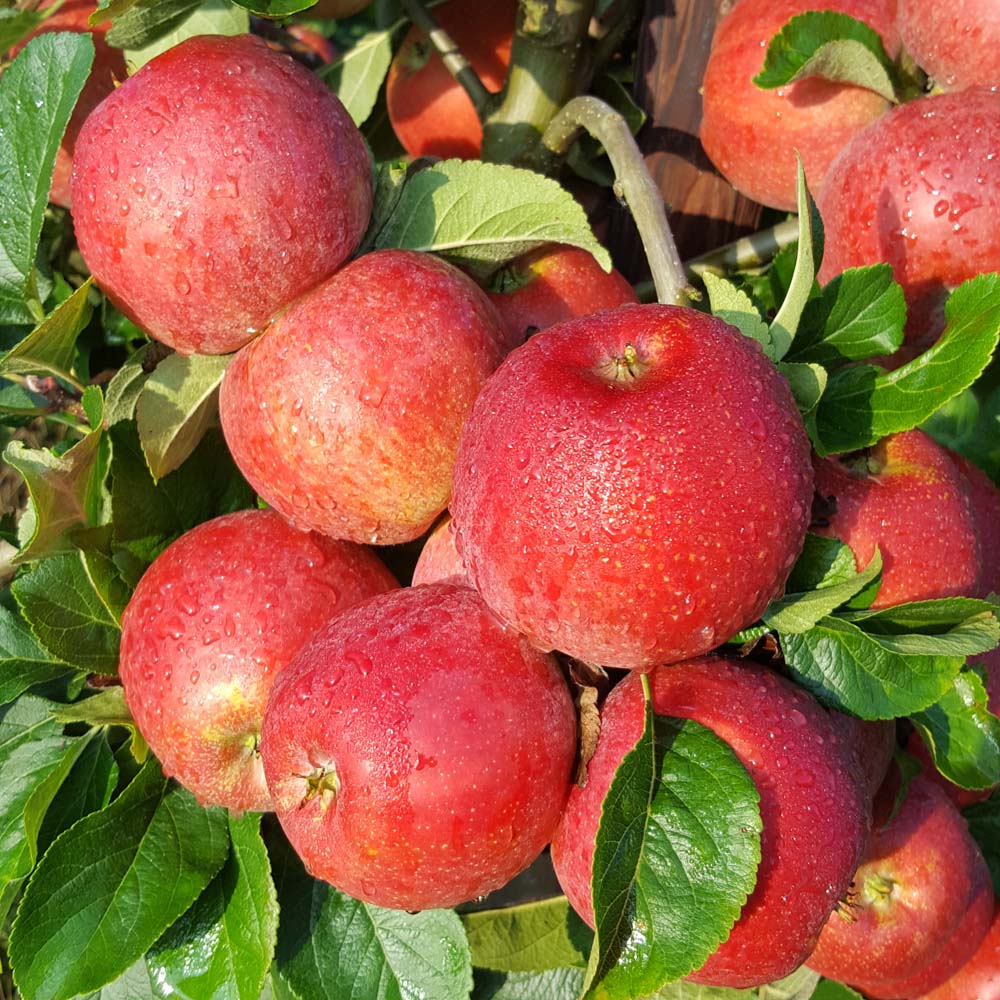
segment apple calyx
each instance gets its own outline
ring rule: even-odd
[[[642,376],[649,366],[647,362],[640,357],[636,347],[628,342],[620,355],[613,355],[599,370],[601,375],[611,382],[620,383],[631,383],[636,381]]]
[[[865,876],[861,897],[865,905],[873,905],[879,907],[885,907],[890,903],[896,884],[892,879],[876,873]]]
[[[296,775],[305,782],[306,791],[297,808],[301,809],[314,799],[318,799],[320,808],[323,812],[335,801],[340,789],[340,782],[334,765],[327,767],[318,767],[308,774]]]

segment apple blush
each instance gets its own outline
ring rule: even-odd
[[[334,620],[316,634],[278,679],[266,709],[261,748],[267,780],[283,830],[310,872],[356,898],[381,906],[413,910],[452,906],[499,888],[531,863],[548,842],[565,805],[576,748],[576,718],[568,688],[555,660],[500,624],[471,588],[440,583],[408,588],[370,600]]]
[[[398,586],[379,558],[366,548],[295,530],[274,511],[248,510],[215,518],[189,531],[163,551],[142,577],[124,613],[119,671],[130,711],[141,733],[167,773],[195,794],[202,804],[225,806],[234,811],[271,809],[258,749],[264,707],[273,681],[306,640],[330,618],[362,600]]]
[[[235,350],[262,330],[278,310],[329,276],[354,250],[368,224],[372,202],[370,159],[360,133],[331,90],[292,58],[272,51],[263,40],[250,35],[231,37],[205,35],[189,38],[151,60],[106,98],[86,121],[76,142],[72,186],[74,224],[81,251],[94,277],[116,306],[150,335],[183,353],[223,354]]]
[[[471,579],[492,610],[540,646],[608,667],[642,668],[707,652],[759,617],[769,601],[780,592],[803,543],[813,495],[809,443],[788,385],[757,345],[717,318],[677,306],[624,306],[568,321],[535,335],[506,359],[477,398],[459,444],[451,509],[460,550]]]

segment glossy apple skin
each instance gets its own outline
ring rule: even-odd
[[[852,549],[859,570],[868,564],[878,546],[883,560],[882,586],[872,607],[881,608],[907,602],[974,593],[981,572],[980,549],[967,492],[959,472],[945,450],[921,431],[914,430],[886,437],[859,457],[819,459],[815,465],[816,492],[836,507],[827,524],[813,528],[818,534],[839,538]]]
[[[963,818],[942,790],[919,774],[912,781],[901,809],[889,822],[874,831],[854,879],[849,920],[836,911],[831,915],[807,964],[824,976],[854,985],[880,1000],[902,1000],[911,995],[906,984],[942,957],[942,950],[962,922],[978,894],[989,884],[988,870]],[[971,952],[986,933],[990,913],[983,915],[980,903],[978,921],[966,929],[979,934]]]
[[[959,91],[973,86],[1000,87],[1000,68],[997,63],[996,52],[1000,44],[1000,7],[992,0],[955,0],[946,4],[935,0],[899,0],[899,32],[906,50],[943,91]]]
[[[511,289],[489,295],[505,323],[512,339],[512,346],[520,345],[531,334],[568,319],[625,304],[637,304],[639,300],[632,287],[616,269],[606,273],[591,254],[577,247],[558,245],[542,248],[516,261],[506,269]]]
[[[262,336],[242,350],[226,371],[220,394],[220,413],[225,437],[238,466],[261,496],[298,526],[362,543],[394,544],[420,537],[448,505],[455,453],[461,428],[481,387],[504,355],[505,332],[485,294],[459,270],[430,255],[389,249],[363,255],[293,305]]]
[[[404,148],[412,157],[431,156],[446,158],[474,159],[479,156],[483,135],[480,120],[468,96],[419,29],[412,27],[405,37],[391,64],[386,83],[387,110],[393,129]],[[434,16],[468,60],[488,91],[496,93],[502,89],[509,63],[517,9],[517,0],[499,0],[485,4],[478,0],[453,0],[433,9]]]
[[[362,600],[398,586],[379,558],[365,548],[296,530],[273,511],[249,510],[220,517],[199,525],[164,550],[141,579],[124,613],[119,672],[131,714],[166,772],[192,791],[203,804],[258,811],[271,809],[257,746],[265,704],[275,677],[311,635],[334,616]]]
[[[824,283],[847,268],[883,262],[889,263],[906,296],[909,311],[907,337],[920,341],[943,329],[942,305],[948,290],[975,275],[1000,269],[1000,228],[995,224],[1000,208],[1000,94],[977,88],[965,92],[926,97],[898,107],[862,132],[843,150],[829,170],[817,197],[825,228],[825,251],[819,280]]]
[[[966,964],[947,981],[922,996],[919,1000],[1000,1000],[1000,911],[996,907],[994,898],[994,915],[988,932],[978,949]]]
[[[506,359],[477,399],[459,445],[451,510],[463,559],[476,587],[494,611],[545,649],[558,649],[588,662],[640,669],[706,652],[755,619],[781,589],[803,542],[813,494],[807,440],[787,384],[755,344],[721,321],[692,310],[669,306],[626,306],[565,322],[533,336]]]
[[[330,89],[290,57],[273,52],[261,38],[200,36],[188,39],[149,62],[110,95],[87,119],[76,144],[72,185],[74,225],[83,256],[99,284],[119,308],[151,336],[185,353],[229,353],[248,341],[285,305],[329,276],[355,248],[368,223],[372,203],[370,159],[360,134]]]
[[[451,517],[447,514],[438,524],[425,541],[413,571],[412,582],[414,586],[442,581],[472,585],[467,575],[461,555],[458,550]]]
[[[90,27],[89,18],[96,10],[96,4],[90,0],[66,0],[58,10],[47,18],[32,37],[49,32],[65,32],[90,33],[95,47],[94,58],[89,75],[72,113],[57,154],[49,197],[50,202],[66,208],[71,208],[70,180],[76,141],[83,123],[92,110],[115,89],[117,83],[126,80],[127,72],[123,51],[109,46],[104,39],[112,22],[106,21],[96,27]],[[54,0],[48,0],[39,5],[43,10],[53,5]],[[11,51],[15,55],[24,45],[18,45]]]
[[[982,572],[976,595],[986,597],[992,592],[1000,593],[1000,490],[984,472],[962,456],[952,452],[948,453],[964,478],[967,489],[981,549]]]
[[[498,888],[531,863],[548,842],[565,804],[576,747],[576,719],[568,688],[553,657],[533,649],[521,636],[502,627],[471,588],[440,583],[406,589],[368,601],[332,622],[312,639],[277,681],[266,711],[262,739],[264,765],[279,821],[310,872],[355,897],[382,906],[412,910],[451,906]],[[308,776],[336,789],[309,795]]]
[[[762,68],[768,42],[791,17],[818,7],[814,0],[742,0],[718,23],[703,81],[703,114],[700,132],[702,144],[716,167],[740,192],[761,203],[784,210],[796,210],[796,150],[801,154],[810,188],[817,190],[831,162],[854,135],[886,112],[891,105],[883,98],[867,90],[812,77],[775,90],[761,90],[751,80]],[[900,46],[894,20],[894,0],[835,0],[818,5],[823,9],[841,11],[867,23],[879,33],[888,52],[894,56]]]
[[[706,985],[751,987],[783,977],[804,962],[831,910],[846,891],[865,844],[870,824],[871,796],[839,722],[802,689],[764,667],[745,661],[708,657],[655,668],[650,675],[656,713],[696,720],[726,741],[753,778],[759,793],[763,827],[757,883],[728,939],[689,980]],[[590,886],[595,838],[602,804],[618,764],[635,743],[643,728],[643,701],[639,675],[632,674],[611,691],[602,711],[602,726],[596,752],[589,765],[586,786],[572,788],[566,810],[552,843],[552,858],[562,888],[581,918],[594,925]]]

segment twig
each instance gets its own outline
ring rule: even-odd
[[[770,228],[758,231],[693,258],[685,263],[685,270],[690,277],[699,277],[709,271],[722,275],[733,271],[762,266],[770,262],[779,250],[795,242],[798,237],[798,220],[795,216]]]

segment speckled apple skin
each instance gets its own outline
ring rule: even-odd
[[[368,223],[372,201],[370,160],[361,135],[331,90],[290,57],[272,51],[261,38],[201,36],[187,39],[149,62],[111,94],[87,120],[77,140],[72,185],[74,226],[82,254],[99,284],[119,308],[151,336],[185,353],[227,354],[248,341],[283,307],[330,275],[355,248]]]
[[[493,610],[545,649],[557,649],[587,661],[615,667],[642,668],[707,652],[758,617],[771,598],[780,593],[804,539],[812,497],[808,441],[787,384],[755,344],[718,319],[679,307],[642,305],[595,313],[547,329],[513,352],[484,388],[463,431],[455,472],[452,513],[462,556],[476,587]],[[617,382],[612,371],[629,344],[635,348],[642,372]]]
[[[870,822],[870,796],[837,720],[802,689],[764,667],[745,661],[707,657],[656,669],[650,674],[654,708],[658,714],[692,719],[704,725],[729,744],[758,787],[763,828],[757,883],[728,939],[689,980],[706,985],[751,987],[783,977],[804,961],[831,910],[846,891],[862,853]],[[602,711],[602,726],[596,752],[589,765],[586,786],[573,788],[562,820],[552,841],[552,858],[560,884],[581,918],[594,925],[590,885],[595,837],[602,804],[618,764],[635,743],[643,728],[643,700],[639,675],[632,674],[612,691]]]
[[[509,268],[512,278],[520,283],[509,292],[491,293],[490,298],[508,329],[512,347],[522,344],[530,334],[574,317],[627,304],[637,304],[639,300],[633,288],[616,269],[606,273],[590,253],[577,247],[558,245],[543,248],[515,262]]]
[[[909,785],[906,799],[896,816],[873,833],[855,877],[850,921],[833,912],[806,964],[824,976],[854,985],[882,1000],[902,1000],[915,994],[900,991],[898,985],[918,975],[937,959],[967,913],[988,874],[979,851],[957,809],[940,788],[919,774]],[[874,877],[891,883],[891,895],[885,900],[865,886]],[[985,935],[990,918],[980,920],[979,941]]]
[[[922,996],[918,1000],[1000,1000],[1000,913],[994,898],[994,914],[987,934],[970,960],[946,982]]]
[[[164,550],[141,579],[124,613],[119,672],[132,716],[166,772],[192,791],[203,804],[260,812],[271,808],[257,746],[265,704],[275,677],[309,637],[332,617],[360,601],[398,586],[394,578],[370,549],[295,530],[274,511],[249,510],[220,517],[199,525]]]
[[[472,586],[465,569],[461,556],[458,551],[451,517],[447,514],[429,535],[422,548],[413,571],[412,582],[413,586],[444,581]]]
[[[945,4],[937,0],[898,0],[899,8],[898,20],[900,36],[908,53],[933,79],[942,90],[959,91],[973,86],[1000,87],[1000,67],[995,54],[1000,46],[1000,7],[992,0],[954,0]]]
[[[762,69],[768,42],[791,17],[818,7],[814,0],[742,0],[717,25],[703,81],[703,115],[699,134],[706,152],[724,176],[742,193],[765,205],[791,211],[796,209],[796,150],[801,155],[810,187],[816,191],[833,159],[857,133],[887,111],[890,103],[871,91],[812,77],[772,90],[759,89],[751,80]],[[894,20],[894,3],[889,0],[835,0],[821,4],[821,9],[836,10],[862,20],[878,31],[888,52],[894,56],[900,47]]]
[[[1000,210],[1000,94],[981,89],[922,98],[898,107],[859,134],[838,156],[819,191],[818,202],[825,228],[825,250],[819,278],[824,283],[847,268],[885,262],[892,266],[895,279],[903,288],[909,309],[907,336],[918,340],[943,328],[942,303],[948,290],[975,275],[1000,269],[1000,228],[995,224]]]
[[[836,458],[818,459],[815,465],[817,495],[834,501],[836,511],[825,525],[813,527],[817,533],[842,540],[853,551],[858,569],[867,565],[878,546],[883,560],[882,586],[872,607],[881,608],[908,602],[975,593],[980,573],[980,548],[967,492],[959,472],[944,449],[921,431],[914,430],[886,437],[868,451],[868,457],[842,461]],[[878,472],[869,472],[866,461]]]
[[[241,471],[264,499],[300,527],[363,543],[394,544],[420,537],[447,506],[459,433],[476,395],[503,357],[505,333],[487,296],[462,272],[429,254],[388,249],[361,256],[293,305],[267,332],[240,352],[227,370],[221,387],[220,410],[224,436]]]
[[[472,589],[441,583],[404,589],[372,600],[330,623],[303,649],[275,685],[265,715],[261,746],[266,775],[284,831],[311,873],[355,897],[382,906],[412,910],[454,905],[497,889],[530,864],[548,842],[566,801],[576,745],[576,719],[567,686],[554,660],[499,624]],[[305,777],[324,770],[335,773],[338,788],[333,794],[308,796]]]
[[[986,597],[992,592],[1000,593],[1000,490],[984,472],[960,454],[948,452],[964,479],[981,548],[981,574],[976,596]]]

